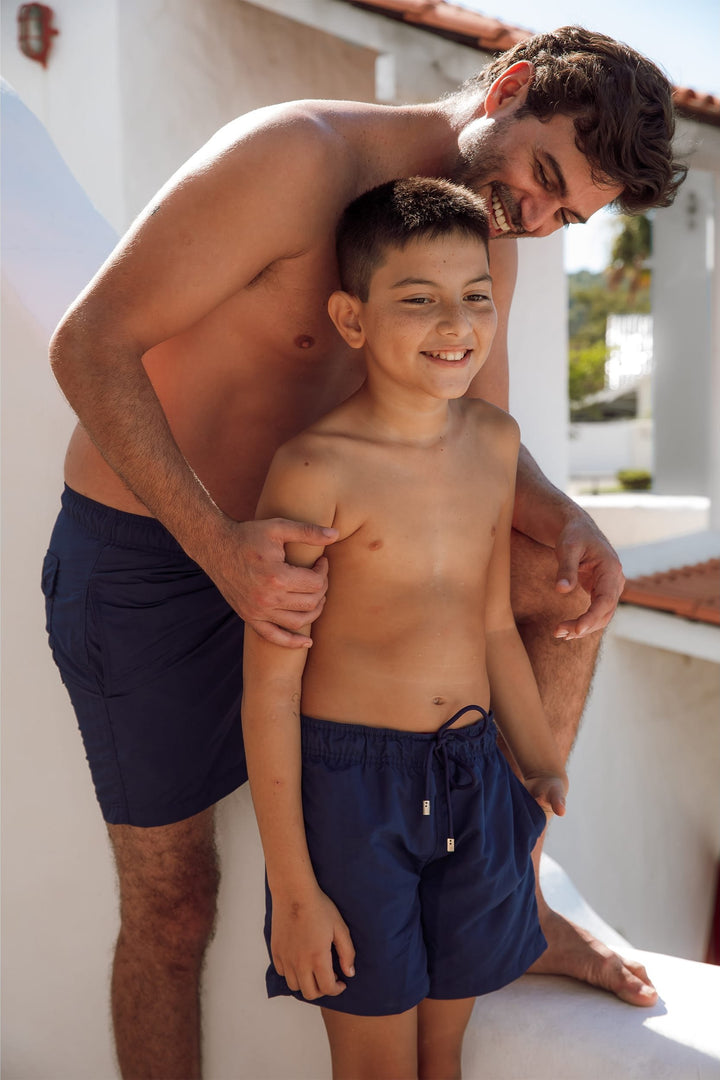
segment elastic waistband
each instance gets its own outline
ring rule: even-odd
[[[88,533],[95,537],[123,547],[178,553],[186,556],[180,544],[157,519],[118,510],[80,494],[66,485],[61,498],[62,510]]]
[[[340,763],[363,763],[395,766],[421,773],[425,772],[429,753],[437,743],[439,732],[417,732],[369,726],[314,718],[303,714],[301,718],[302,748],[304,756]],[[495,751],[498,733],[491,711],[487,718],[483,717],[474,723],[463,727],[444,729],[443,740],[452,745],[452,756],[456,759],[468,761]]]

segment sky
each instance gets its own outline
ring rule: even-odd
[[[664,69],[673,83],[720,97],[720,0],[684,0],[683,4],[664,0],[452,0],[457,4],[500,19],[505,22],[534,31],[550,30],[563,25],[578,24],[600,31],[625,42],[647,56]],[[587,225],[570,226],[565,233],[565,263],[568,273],[580,269],[601,270],[606,266],[615,229],[612,213],[597,213]]]

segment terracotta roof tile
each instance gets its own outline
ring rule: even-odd
[[[442,0],[344,0],[353,6],[410,24],[476,49],[494,53],[504,51],[533,35],[533,31],[508,24],[496,19]],[[689,88],[675,87],[674,100],[679,114],[703,123],[720,126],[720,98],[707,94],[701,94]]]
[[[532,36],[532,31],[503,23],[499,20],[441,0],[345,0],[353,6],[375,12],[417,26],[466,45],[491,52],[501,52]]]
[[[720,98],[709,94],[701,94],[689,88],[678,87],[674,88],[674,101],[677,112],[684,116],[720,127]]]
[[[720,557],[705,562],[627,580],[620,602],[667,611],[693,620],[720,625]]]

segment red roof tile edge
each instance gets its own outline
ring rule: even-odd
[[[343,0],[353,6],[402,21],[477,49],[489,52],[502,52],[533,35],[531,30],[510,25],[490,16],[486,16],[443,0]],[[674,87],[674,101],[678,114],[703,123],[720,126],[720,98],[683,87]]]
[[[673,613],[692,620],[720,626],[720,557],[705,562],[627,580],[620,602]]]

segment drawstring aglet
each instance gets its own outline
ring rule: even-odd
[[[454,852],[455,848],[455,839],[452,837],[447,837],[447,852]]]
[[[423,800],[423,808],[422,810],[423,816],[430,816],[431,810],[431,804],[429,799]]]

